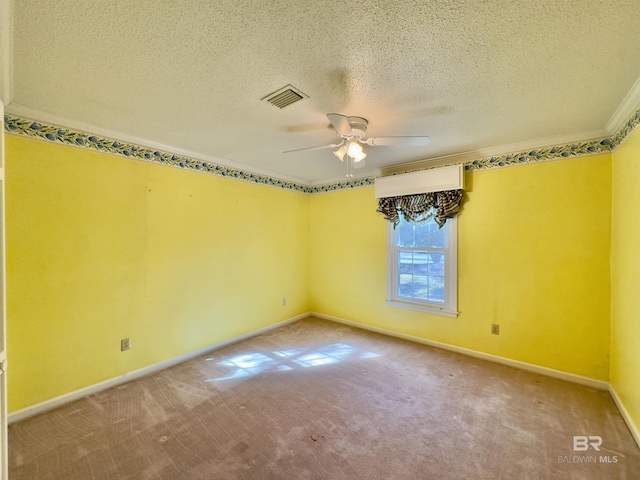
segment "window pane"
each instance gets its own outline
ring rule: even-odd
[[[401,220],[400,224],[396,227],[397,235],[397,246],[413,246],[414,230],[414,226],[410,224],[403,220]]]
[[[413,267],[413,251],[399,251],[398,260],[398,274],[411,274],[414,272]]]
[[[430,261],[428,267],[428,275],[433,276],[444,276],[444,253],[440,252],[429,252]]]
[[[428,299],[429,291],[428,287],[429,283],[429,277],[420,275],[413,275],[413,298],[421,299],[426,300]]]
[[[448,222],[440,229],[438,225],[432,218],[428,223],[430,237],[429,238],[429,247],[439,248],[446,247],[446,243],[448,234]]]
[[[428,288],[428,300],[433,302],[437,302],[444,303],[444,276],[428,276],[429,281]]]
[[[422,251],[414,251],[413,254],[413,273],[417,275],[429,275],[429,253]]]
[[[433,222],[430,220],[429,222],[414,226],[415,238],[415,242],[414,246],[419,248],[430,247],[431,240],[430,225]]]
[[[400,274],[398,284],[398,296],[404,297],[411,298],[413,293],[413,276],[409,274]]]
[[[449,222],[445,223],[441,229],[438,225],[434,220],[429,226],[431,227],[431,246],[436,248],[441,247],[447,247],[447,239],[449,235]]]

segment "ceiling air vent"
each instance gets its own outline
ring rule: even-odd
[[[288,85],[262,98],[261,100],[265,100],[277,107],[281,109],[307,97],[308,99],[308,96],[291,85]]]

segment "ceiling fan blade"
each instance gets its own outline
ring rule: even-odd
[[[292,125],[284,127],[280,130],[290,133],[301,133],[328,129],[332,129],[332,125],[327,125],[326,122],[321,123],[312,123],[296,125]]]
[[[430,137],[426,136],[398,136],[396,137],[379,137],[366,139],[365,144],[372,146],[424,146],[430,144]]]
[[[289,153],[301,151],[307,151],[332,148],[340,147],[344,142],[337,144],[332,144],[320,146],[302,148],[285,151],[282,153]]]
[[[353,136],[353,131],[350,125],[347,117],[343,115],[335,113],[327,114],[327,117],[338,134],[342,136]]]

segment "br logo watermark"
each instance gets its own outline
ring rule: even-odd
[[[578,435],[573,437],[573,452],[586,452],[592,450],[600,453],[603,442],[602,436],[588,436]],[[618,456],[600,455],[574,455],[572,456],[558,456],[558,463],[618,463]]]
[[[591,448],[596,451],[600,451],[600,445],[602,445],[602,437],[598,436],[573,436],[573,451],[587,451]]]

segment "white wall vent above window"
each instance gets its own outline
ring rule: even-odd
[[[464,172],[463,165],[456,165],[384,177],[375,178],[375,197],[380,198],[450,190],[464,189]]]

